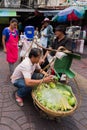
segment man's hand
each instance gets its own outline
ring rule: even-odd
[[[63,51],[67,49],[63,46],[60,46],[58,49],[58,51]]]
[[[43,64],[45,61],[44,59],[40,59],[39,61],[39,65]]]
[[[48,78],[49,74],[45,72],[44,75],[46,78],[47,76]]]
[[[46,77],[43,79],[43,82],[48,83],[52,81],[53,81],[53,75],[50,75]]]

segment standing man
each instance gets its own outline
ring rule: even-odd
[[[9,65],[10,73],[11,76],[14,70],[14,63],[17,61],[18,57],[18,35],[17,26],[18,22],[17,19],[13,18],[10,22],[10,23],[9,27],[7,27],[3,30],[2,35],[3,50],[6,54],[6,57],[8,58],[6,58]]]
[[[56,50],[60,48],[59,47],[63,46],[63,48],[64,46],[67,50],[72,51],[72,40],[66,36],[65,31],[66,31],[66,27],[64,25],[60,25],[56,27],[55,30],[55,37],[56,37],[54,41],[51,45],[51,48]],[[50,53],[52,57],[53,56],[55,55],[55,52],[52,52]]]
[[[43,28],[41,30],[41,34],[40,43],[43,47],[47,48],[52,42],[54,35],[53,28],[51,24],[50,26],[50,22],[49,18],[45,18],[42,23],[43,23]],[[43,53],[44,55],[45,51],[43,48]]]
[[[36,48],[32,48],[28,56],[28,57],[25,58],[16,68],[12,76],[11,75],[11,80],[14,86],[16,86],[18,89],[16,93],[15,92],[15,96],[16,102],[17,102],[19,106],[23,106],[23,97],[27,96],[33,87],[38,85],[43,82],[46,82],[47,83],[53,80],[53,76],[52,75],[48,76],[48,75],[44,70],[43,72],[39,65],[39,61],[41,57],[41,53],[42,53],[40,49]],[[43,79],[43,75],[47,77],[45,77]],[[34,73],[37,72],[39,73]]]
[[[51,44],[50,48],[55,50],[59,50],[63,48],[61,47],[65,47],[67,50],[72,51],[72,40],[68,38],[67,37],[65,34],[65,30],[66,30],[65,26],[61,25],[60,25],[56,27],[55,30],[55,37],[56,37],[53,43]],[[49,65],[48,55],[51,55],[52,57],[56,55],[54,54],[57,52],[53,51],[49,51],[51,52],[47,51],[44,56],[43,59],[44,63],[41,64],[41,66],[43,69],[46,65],[47,66],[48,63]]]

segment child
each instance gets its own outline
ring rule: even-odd
[[[31,43],[30,42],[32,41],[28,41],[28,40],[25,35],[23,36],[22,34],[23,37],[20,36],[19,47],[21,47],[20,55],[21,59],[21,61],[25,58],[23,57],[27,57],[29,53],[29,51],[28,51],[30,47]]]

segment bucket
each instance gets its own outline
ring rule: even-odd
[[[26,26],[24,30],[25,35],[28,39],[32,40],[34,37],[34,26]]]

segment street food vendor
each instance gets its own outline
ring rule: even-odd
[[[55,30],[55,37],[56,37],[54,41],[54,43],[53,41],[50,47],[52,49],[57,50],[62,48],[63,47],[67,48],[66,49],[71,51],[72,49],[72,40],[66,37],[68,36],[65,35],[65,31],[66,29],[64,25],[60,25],[56,27]],[[49,51],[51,52],[47,51],[44,56],[43,59],[44,62],[41,64],[42,69],[43,68],[49,63],[47,57],[48,54],[50,53],[51,56],[55,56],[55,53],[57,52],[53,51]]]
[[[27,57],[18,65],[14,71],[13,75],[11,77],[11,81],[15,87],[16,86],[18,88],[17,92],[15,94],[15,98],[19,106],[23,106],[23,97],[27,96],[31,91],[34,85],[35,86],[36,86],[43,82],[47,83],[53,80],[53,76],[51,74],[50,76],[44,71],[43,71],[39,65],[39,61],[41,57],[41,53],[42,53],[40,49],[36,48],[32,48],[28,56],[29,57]],[[35,71],[36,70],[40,73],[34,73]],[[44,74],[44,79],[43,77]]]

